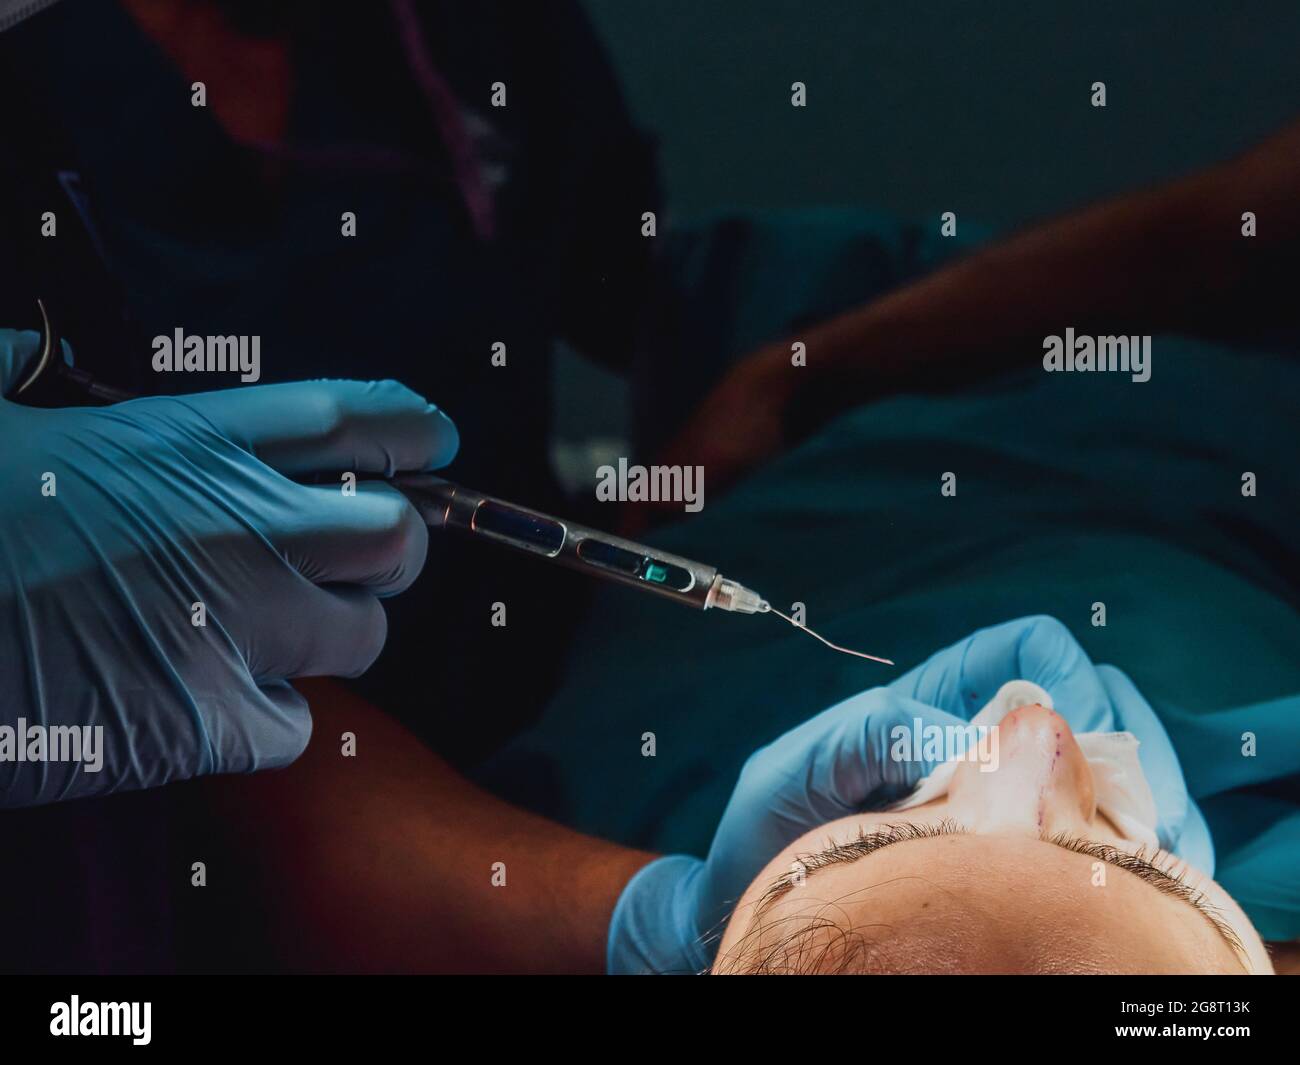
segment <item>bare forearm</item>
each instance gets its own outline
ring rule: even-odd
[[[908,388],[947,388],[1041,356],[1043,337],[1073,325],[1077,330],[1121,334],[1173,331],[1223,335],[1243,323],[1274,324],[1290,303],[1276,298],[1276,255],[1300,238],[1300,128],[1296,126],[1237,160],[1153,190],[1134,194],[1031,229],[812,331],[807,337],[808,366],[791,373],[785,345],[769,353],[774,387],[789,387],[794,400],[821,417],[870,395]],[[1257,214],[1259,237],[1242,236],[1242,213]]]
[[[223,811],[254,856],[267,890],[280,893],[281,960],[291,968],[380,971],[603,972],[609,916],[625,883],[652,856],[587,836],[508,805],[466,781],[395,722],[338,686],[324,682],[306,683],[315,718],[312,743],[300,761],[283,772],[220,782]],[[340,737],[346,731],[356,735],[356,757],[342,756]]]

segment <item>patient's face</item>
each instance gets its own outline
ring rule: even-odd
[[[997,769],[984,773],[975,761],[960,762],[947,797],[903,812],[866,813],[832,822],[798,840],[776,857],[747,890],[724,933],[714,972],[1117,973],[1271,973],[1263,944],[1239,907],[1212,880],[1161,851],[1144,855],[1097,811],[1090,767],[1063,718],[1040,705],[1017,709],[1001,721]]]

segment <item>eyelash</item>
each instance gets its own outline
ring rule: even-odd
[[[1244,948],[1237,934],[1223,917],[1218,907],[1208,901],[1205,893],[1189,886],[1183,872],[1171,873],[1168,868],[1179,863],[1177,857],[1164,850],[1149,851],[1144,846],[1136,852],[1121,851],[1113,846],[1062,833],[1044,839],[1056,846],[1091,857],[1131,873],[1163,893],[1193,905],[1239,953],[1244,953]],[[760,913],[787,893],[807,874],[828,866],[855,861],[887,846],[912,840],[959,834],[968,834],[968,830],[952,819],[945,819],[935,824],[916,824],[908,822],[889,824],[870,832],[861,829],[857,838],[846,843],[830,843],[824,851],[796,858],[797,868],[777,878],[757,903],[756,913]]]

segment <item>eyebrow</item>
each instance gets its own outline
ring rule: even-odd
[[[938,823],[917,823],[905,822],[884,825],[870,832],[861,829],[856,838],[844,843],[833,843],[822,851],[796,858],[793,869],[775,879],[756,903],[754,921],[758,920],[777,902],[786,896],[806,877],[819,870],[830,866],[853,863],[888,846],[915,840],[970,833],[953,819],[945,819]],[[1182,875],[1169,872],[1150,857],[1144,847],[1135,852],[1122,851],[1114,846],[1061,833],[1039,837],[1041,842],[1091,857],[1133,874],[1165,895],[1178,899],[1192,907],[1209,922],[1240,959],[1246,954],[1238,935],[1205,893],[1187,884]]]

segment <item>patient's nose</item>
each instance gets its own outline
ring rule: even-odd
[[[1003,718],[996,731],[996,758],[983,765],[976,761],[959,762],[949,793],[951,816],[976,833],[1011,833],[1038,836],[1086,832],[1092,822],[1096,805],[1092,772],[1066,721],[1058,714],[1040,704],[1017,708]]]

